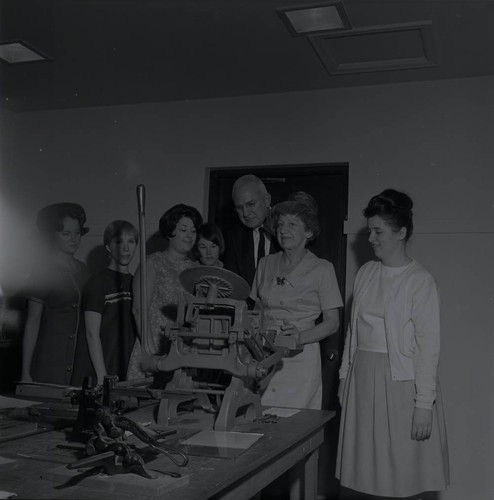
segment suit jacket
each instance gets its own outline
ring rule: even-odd
[[[251,287],[253,282],[256,269],[254,258],[254,253],[253,230],[245,226],[239,222],[229,229],[225,236],[225,243],[224,264],[225,268],[243,277]],[[280,249],[276,237],[271,236],[270,253],[277,253]]]

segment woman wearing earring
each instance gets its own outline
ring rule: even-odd
[[[193,207],[182,204],[171,207],[160,219],[159,226],[159,233],[169,242],[166,250],[152,254],[148,258],[146,264],[149,332],[155,352],[161,354],[166,353],[169,347],[168,343],[163,334],[166,325],[176,321],[177,307],[179,300],[189,295],[180,282],[180,273],[185,270],[198,264],[190,259],[189,255],[196,241],[198,229],[202,223],[202,218],[199,212]],[[137,326],[139,339],[135,344],[130,360],[127,379],[134,379],[146,377],[141,365],[140,298],[140,267],[135,274],[133,285],[133,311]]]
[[[90,230],[84,226],[87,218],[82,207],[74,203],[57,203],[41,209],[37,217],[37,225],[47,247],[47,255],[34,274],[28,297],[28,313],[24,331],[22,371],[21,380],[69,385],[71,383],[75,350],[81,319],[80,305],[82,289],[87,278],[86,266],[74,257],[79,247],[82,236]]]
[[[436,283],[430,273],[408,255],[407,244],[413,230],[412,210],[413,202],[406,194],[389,189],[373,197],[364,211],[369,232],[369,240],[377,260],[369,262],[360,269],[355,279],[351,319],[346,337],[340,376],[339,396],[342,408],[336,474],[344,489],[342,498],[361,498],[357,492],[380,498],[385,497],[400,498],[415,495],[425,498],[423,492],[442,490],[449,484],[448,451],[442,402],[437,380],[440,345],[439,341],[440,327],[439,299]]]

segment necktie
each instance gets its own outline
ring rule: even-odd
[[[261,227],[259,227],[259,239],[257,257],[257,264],[261,258],[265,256],[265,240],[264,229]]]

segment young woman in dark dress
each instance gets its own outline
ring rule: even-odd
[[[56,203],[43,208],[37,215],[37,225],[46,245],[46,252],[32,274],[28,292],[28,313],[24,331],[22,372],[21,377],[23,381],[31,381],[69,385],[71,383],[75,350],[81,319],[80,306],[82,289],[87,278],[87,270],[85,265],[74,257],[79,247],[82,236],[90,230],[85,227],[86,217],[84,210],[80,205],[73,203]]]

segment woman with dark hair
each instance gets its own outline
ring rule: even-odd
[[[219,227],[212,223],[206,223],[201,225],[198,231],[198,236],[196,246],[196,255],[201,264],[209,266],[223,267],[223,263],[221,262],[220,257],[223,253],[225,249],[224,239],[221,231]]]
[[[181,285],[179,277],[180,273],[186,269],[198,265],[188,257],[195,244],[198,230],[202,223],[202,218],[199,212],[193,207],[182,204],[178,204],[169,209],[159,220],[159,234],[169,242],[166,250],[152,254],[148,258],[146,262],[147,289],[149,332],[153,340],[155,352],[161,354],[166,353],[168,347],[163,336],[163,331],[167,324],[176,320],[178,299],[187,297],[188,293]],[[141,345],[140,341],[136,341],[130,360],[127,379],[145,378],[145,374],[141,368]],[[133,288],[133,311],[138,329],[138,336],[141,341],[140,323],[140,267],[135,274]]]
[[[56,203],[43,208],[37,215],[37,226],[46,244],[47,253],[33,274],[28,291],[28,301],[27,318],[24,331],[21,380],[70,385],[72,376],[75,350],[80,323],[80,305],[82,289],[87,278],[86,266],[74,257],[79,247],[82,235],[86,234],[89,229],[85,227],[86,217],[83,207],[74,203]]]
[[[405,497],[445,489],[449,482],[448,451],[442,402],[437,380],[440,344],[440,319],[438,290],[433,276],[408,255],[406,244],[413,232],[412,200],[404,193],[388,189],[371,199],[363,213],[367,220],[369,241],[378,260],[368,262],[359,270],[354,284],[353,303],[340,372],[339,396],[342,407],[336,474],[345,490],[343,498],[359,498],[355,492],[378,497]]]
[[[316,203],[308,197],[299,197],[278,204],[271,210],[269,226],[275,230],[277,239],[282,251],[262,258],[259,263],[252,288],[250,298],[260,302],[264,310],[264,319],[271,328],[278,330],[281,334],[294,337],[296,344],[301,346],[301,352],[281,360],[262,397],[262,405],[269,406],[300,408],[321,409],[322,401],[322,379],[319,341],[336,332],[339,325],[339,308],[343,306],[333,266],[329,261],[318,258],[305,247],[320,233]],[[322,321],[316,325],[316,321],[322,313]]]

